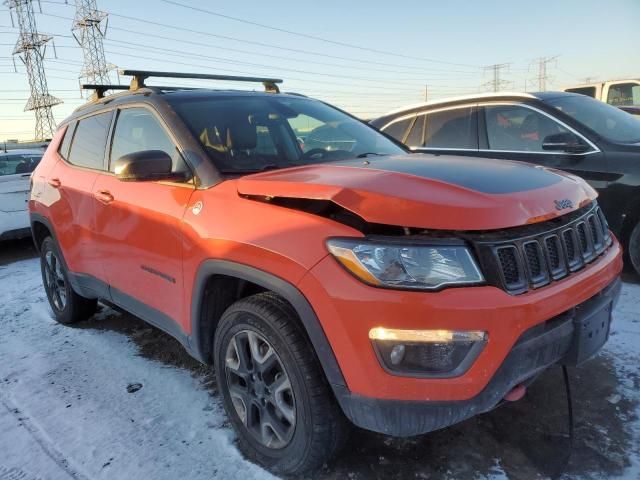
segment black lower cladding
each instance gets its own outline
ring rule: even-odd
[[[547,368],[555,364],[575,365],[584,361],[594,355],[608,338],[608,316],[605,334],[599,336],[598,343],[585,341],[589,336],[584,327],[595,328],[593,319],[601,320],[603,314],[615,304],[621,289],[621,281],[617,279],[600,293],[574,308],[524,332],[485,388],[475,397],[462,401],[440,402],[405,401],[375,399],[352,394],[345,388],[334,388],[344,412],[353,423],[362,428],[390,435],[403,437],[422,434],[449,426],[481,413],[489,411],[501,404],[506,394],[518,384],[525,383]]]

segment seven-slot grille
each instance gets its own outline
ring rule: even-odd
[[[518,294],[547,285],[553,281],[561,279],[580,269],[600,256],[613,243],[604,215],[595,202],[586,208],[542,224],[532,225],[503,232],[493,238],[491,234],[483,235],[472,240],[478,250],[479,256],[488,281],[513,294]]]

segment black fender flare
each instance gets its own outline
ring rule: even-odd
[[[336,387],[346,388],[346,384],[333,351],[317,316],[310,303],[300,291],[292,284],[274,275],[247,265],[225,260],[209,259],[201,263],[197,272],[193,290],[191,309],[191,334],[189,343],[191,355],[203,363],[207,361],[204,352],[205,343],[208,339],[201,338],[201,328],[204,291],[209,278],[214,275],[225,275],[254,283],[281,296],[291,304],[297,313],[319,359],[327,379],[335,391]]]
[[[34,226],[35,223],[40,223],[44,225],[48,230],[56,243],[58,243],[56,237],[55,231],[50,221],[45,217],[38,213],[31,212],[29,215],[30,217],[30,222],[31,234],[33,242],[37,252],[41,251],[40,250],[40,246],[36,240],[36,234]]]

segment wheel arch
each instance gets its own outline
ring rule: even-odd
[[[333,351],[316,314],[309,302],[298,288],[287,281],[267,272],[242,264],[225,260],[210,259],[203,262],[199,267],[194,284],[191,308],[191,334],[189,342],[190,352],[194,357],[204,363],[211,363],[211,347],[215,333],[215,329],[219,318],[210,318],[210,311],[206,301],[211,292],[206,292],[211,285],[210,280],[223,277],[253,284],[263,291],[270,291],[277,294],[287,301],[296,312],[303,328],[313,347],[328,381],[334,389],[338,386],[347,387]],[[216,314],[224,313],[218,310]]]
[[[47,236],[51,236],[55,240],[55,234],[52,226],[50,222],[46,218],[39,214],[35,213],[30,213],[30,222],[33,242],[37,251],[40,252],[40,250],[42,243]]]

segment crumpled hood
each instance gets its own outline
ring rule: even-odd
[[[577,209],[597,196],[596,192],[582,180],[570,174],[521,162],[441,155],[408,154],[395,156],[373,157],[284,169],[245,176],[237,180],[238,193],[242,195],[272,197],[329,200],[358,215],[368,222],[406,227],[452,230],[485,230],[507,228],[549,219]]]

